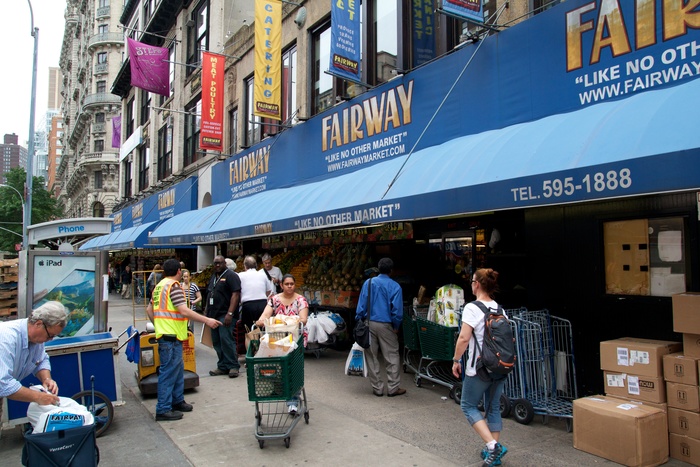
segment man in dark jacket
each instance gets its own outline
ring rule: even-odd
[[[240,366],[238,359],[234,334],[235,323],[238,319],[238,312],[241,290],[241,284],[239,276],[233,271],[227,269],[224,257],[219,255],[214,258],[213,266],[214,270],[208,286],[205,312],[207,316],[219,321],[224,325],[212,330],[212,343],[218,357],[217,368],[209,372],[211,376],[215,376],[228,374],[230,378],[238,378]]]

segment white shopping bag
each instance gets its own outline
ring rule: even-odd
[[[367,367],[365,358],[364,349],[356,343],[354,343],[346,361],[345,368],[345,373],[346,375],[367,377]]]

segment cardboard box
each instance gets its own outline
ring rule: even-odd
[[[700,334],[693,334],[683,333],[683,354],[690,357],[700,357]]]
[[[671,457],[696,466],[700,466],[700,440],[695,439],[685,436],[673,433],[669,434],[669,444]]]
[[[667,417],[662,411],[651,407],[624,403],[617,399],[603,396],[592,396],[573,401],[573,428],[575,448],[627,466],[655,466],[667,462],[669,451]]]
[[[687,293],[677,294],[672,296],[673,314],[673,323],[675,332],[694,334],[700,334],[700,293],[694,292],[685,292]]]
[[[668,420],[669,432],[687,436],[696,439],[700,439],[700,413],[691,412],[675,408],[668,408]]]
[[[693,357],[687,356],[682,353],[676,353],[663,356],[663,370],[664,380],[691,385],[698,385],[698,363],[700,359]]]
[[[670,407],[679,408],[687,411],[696,412],[700,412],[700,391],[698,386],[682,384],[682,383],[667,382],[667,402]]]
[[[665,413],[669,412],[668,411],[668,404],[664,402],[662,403],[658,403],[647,401],[643,401],[636,398],[614,395],[607,395],[607,397],[618,399],[627,403],[638,405],[642,405],[652,407],[660,410]]]
[[[663,376],[663,366],[662,359],[664,355],[682,351],[682,343],[676,342],[626,337],[618,339],[600,342],[600,349],[601,369],[613,372],[624,373],[629,373],[642,376],[659,377]]]
[[[662,403],[666,402],[666,384],[661,377],[651,377],[604,371],[604,377],[605,391],[606,395],[628,397],[644,401],[658,403]]]

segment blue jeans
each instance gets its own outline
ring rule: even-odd
[[[157,392],[158,400],[156,407],[156,414],[162,414],[172,410],[172,406],[184,401],[184,368],[182,346],[182,342],[178,341],[167,341],[162,338],[158,340],[158,348],[160,363]]]
[[[218,359],[217,366],[219,370],[226,372],[232,369],[240,369],[236,347],[236,343],[234,333],[235,325],[227,326],[223,325],[224,316],[216,319],[222,323],[218,328],[211,330],[212,344],[217,354]]]
[[[502,431],[502,421],[500,411],[500,398],[506,382],[506,378],[492,382],[485,382],[477,376],[465,376],[462,387],[461,404],[461,408],[470,424],[473,425],[477,422],[484,419],[484,417],[477,407],[479,403],[485,395],[485,409],[489,409],[486,414],[486,421],[491,432],[498,432]]]

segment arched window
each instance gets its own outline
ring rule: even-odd
[[[99,202],[95,202],[93,205],[92,209],[93,213],[93,217],[104,217],[105,211],[104,206],[103,204]]]

